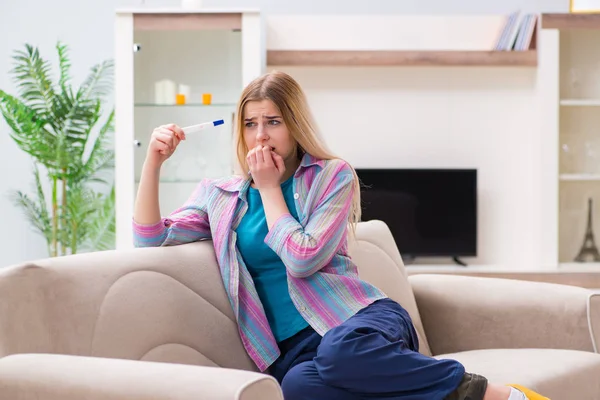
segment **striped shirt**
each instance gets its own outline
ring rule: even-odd
[[[348,222],[355,182],[351,167],[342,160],[320,160],[306,153],[294,175],[294,197],[299,219],[287,213],[278,219],[265,237],[265,242],[282,260],[287,270],[290,296],[298,311],[319,334],[323,335],[330,329],[339,325],[358,311],[376,300],[387,297],[382,291],[359,278],[357,268],[348,255]],[[225,289],[237,320],[242,343],[260,371],[265,371],[279,356],[280,352],[251,277],[236,246],[236,229],[247,209],[246,195],[251,181],[238,176],[213,180],[203,180],[184,204],[157,224],[143,225],[133,222],[135,246],[140,247],[176,245],[204,239],[212,239]]]

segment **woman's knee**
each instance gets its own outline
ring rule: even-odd
[[[355,396],[341,389],[327,384],[322,380],[320,375],[315,366],[314,361],[306,361],[291,368],[287,373],[283,379],[281,385],[285,400],[313,400],[317,399],[338,400],[357,400]]]
[[[318,373],[314,369],[314,363],[310,362],[306,362],[297,365],[290,369],[283,378],[281,385],[285,400],[299,400],[312,398],[308,395],[318,390],[319,382],[315,380],[315,376],[312,375]]]
[[[323,368],[330,368],[336,366],[340,366],[353,361],[356,355],[349,351],[351,344],[361,341],[363,336],[375,333],[373,329],[367,328],[348,330],[341,327],[336,327],[327,332],[323,337],[317,352],[317,357],[320,371]]]

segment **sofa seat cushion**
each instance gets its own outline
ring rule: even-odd
[[[485,349],[438,355],[437,359],[454,359],[462,363],[467,371],[484,376],[492,383],[505,384],[520,384],[554,400],[595,400],[600,399],[600,354],[580,351],[552,349]]]

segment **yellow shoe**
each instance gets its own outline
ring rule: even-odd
[[[523,392],[524,393],[528,400],[552,400],[539,394],[531,390],[519,385],[513,384],[507,385],[510,386]]]

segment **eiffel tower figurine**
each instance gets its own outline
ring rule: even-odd
[[[591,257],[593,259],[587,261],[592,261],[596,262],[600,261],[600,254],[594,240],[594,235],[592,227],[592,200],[590,197],[588,200],[588,218],[586,231],[583,244],[575,260],[577,262],[586,262],[586,257],[587,258]]]

